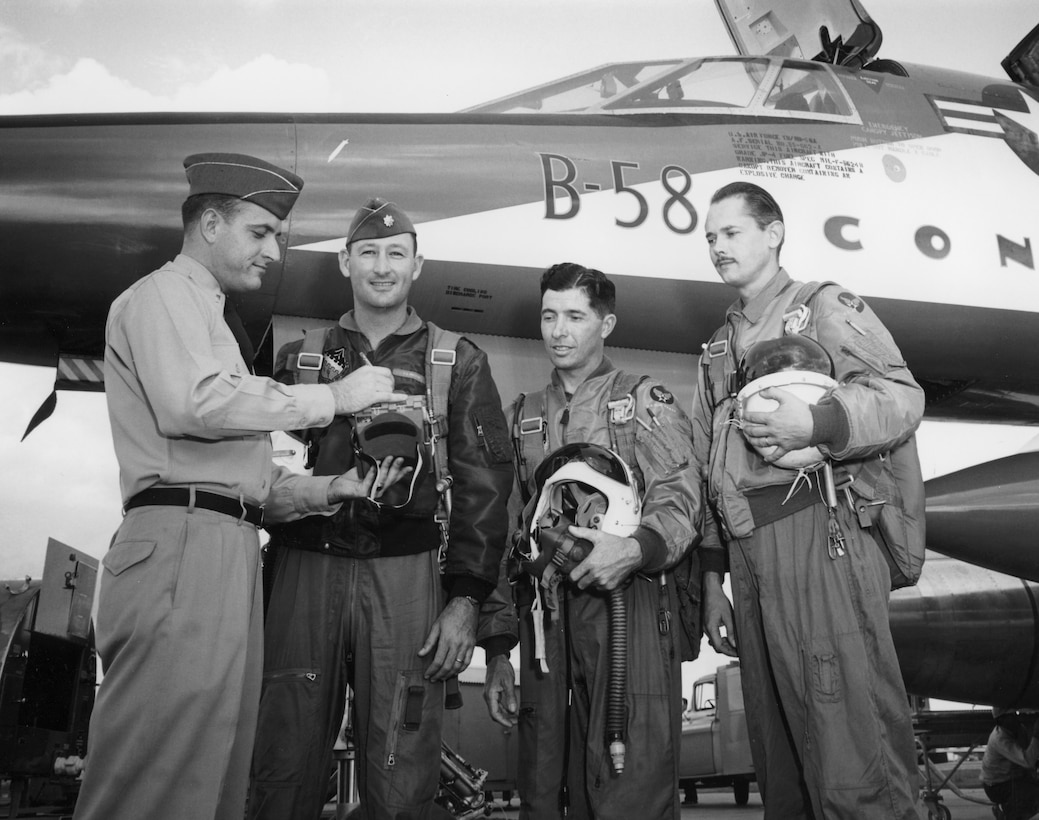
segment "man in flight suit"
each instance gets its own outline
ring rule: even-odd
[[[738,181],[714,193],[705,226],[711,258],[722,280],[740,295],[727,311],[725,343],[708,347],[692,413],[698,461],[709,466],[709,497],[725,533],[736,614],[721,588],[727,553],[705,539],[700,552],[704,569],[705,629],[715,650],[740,658],[752,753],[767,820],[842,818],[848,820],[916,818],[917,770],[910,712],[888,624],[889,571],[882,553],[841,492],[833,519],[820,491],[821,470],[805,481],[797,472],[773,464],[786,454],[814,445],[838,467],[862,478],[861,464],[906,440],[920,423],[925,400],[889,333],[863,300],[838,287],[823,287],[812,302],[816,338],[832,359],[837,386],[814,406],[781,389],[770,388],[759,395],[779,403],[773,413],[747,413],[740,430],[733,413],[733,392],[714,392],[706,359],[717,353],[738,362],[755,342],[784,336],[784,320],[800,287],[778,263],[786,228],[778,205],[765,189]],[[839,550],[830,541],[834,522],[845,541]],[[776,447],[767,460],[756,450]]]
[[[524,575],[518,582],[521,686],[518,719],[520,735],[519,784],[522,818],[605,818],[654,820],[678,817],[678,757],[681,723],[681,686],[677,590],[671,569],[689,550],[700,516],[700,475],[692,459],[691,423],[668,389],[652,378],[642,378],[620,404],[627,409],[616,422],[633,428],[633,454],[626,455],[643,499],[641,523],[629,538],[574,525],[569,533],[592,542],[593,550],[557,587],[555,611],[531,611],[532,578]],[[611,448],[611,408],[615,382],[626,377],[604,354],[605,341],[616,325],[614,284],[600,271],[567,262],[550,267],[542,276],[541,331],[554,370],[544,393],[524,397],[518,424],[536,448],[528,458],[529,441],[516,444],[526,457],[520,480],[534,493],[534,473],[544,457],[566,444],[581,442]],[[608,590],[623,588],[628,632],[626,757],[622,773],[613,773],[605,739],[605,712],[610,654],[608,647]],[[485,695],[492,718],[507,727],[517,722],[513,669],[507,654],[489,657]],[[544,653],[548,671],[541,668],[537,619],[544,618]]]
[[[427,361],[431,356],[451,369],[446,419],[437,419],[439,434],[447,437],[447,470],[453,483],[446,556],[440,556],[443,535],[437,521],[438,494],[433,448],[421,429],[422,456],[410,486],[391,503],[351,502],[332,518],[305,518],[271,535],[278,554],[266,625],[264,684],[249,803],[251,818],[317,820],[325,802],[334,742],[340,728],[348,685],[353,689],[353,728],[362,815],[373,819],[431,817],[439,776],[445,680],[458,674],[471,662],[479,607],[496,585],[507,529],[507,501],[511,486],[511,451],[500,400],[485,353],[461,338],[452,357],[430,345],[433,329],[407,304],[410,288],[423,269],[414,227],[408,215],[394,204],[374,198],[356,212],[339,259],[342,272],[350,281],[355,306],[322,335],[316,357],[296,341],[278,353],[277,377],[296,383],[309,371],[328,384],[371,363],[392,370],[396,388],[409,397],[406,405],[371,409],[369,425],[378,425],[381,411],[418,412],[419,426],[430,409]],[[340,418],[308,439],[315,475],[334,474],[356,464],[362,450],[363,418]],[[397,414],[394,430],[409,427]]]
[[[251,353],[244,353],[235,337],[245,334],[227,294],[259,289],[266,268],[280,259],[279,236],[303,183],[296,175],[262,160],[238,154],[198,154],[184,160],[191,193],[182,206],[183,248],[173,261],[135,283],[112,303],[106,328],[105,383],[126,515],[103,562],[95,638],[105,672],[91,719],[85,778],[76,807],[76,820],[240,820],[244,811],[262,668],[262,611],[257,528],[265,517],[275,520],[332,512],[344,498],[368,495],[372,482],[352,476],[299,477],[273,465],[269,431],[328,424],[337,413],[355,412],[375,402],[398,399],[389,370],[373,367],[333,386],[289,387],[250,374]]]

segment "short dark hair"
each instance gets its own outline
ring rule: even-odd
[[[752,183],[741,181],[737,181],[726,185],[716,191],[710,200],[711,205],[726,199],[734,197],[741,197],[746,205],[747,209],[760,230],[764,231],[767,226],[776,221],[786,224],[779,205],[769,192],[763,188]],[[783,246],[785,239],[785,233],[777,248],[777,257]]]
[[[584,291],[589,301],[590,306],[600,318],[615,312],[616,302],[616,293],[614,284],[599,270],[588,268],[576,263],[565,262],[556,264],[545,270],[541,277],[540,288],[542,297],[547,290],[562,291],[577,288]]]
[[[716,191],[711,199],[710,204],[714,204],[728,198],[739,196],[743,198],[749,211],[760,229],[763,229],[775,221],[784,222],[782,210],[776,201],[769,192],[757,185],[748,182],[738,181],[726,185]]]
[[[222,194],[205,193],[189,196],[182,205],[182,222],[185,230],[198,222],[205,210],[210,209],[216,210],[223,218],[228,220],[232,218],[242,206],[244,200],[234,196]]]

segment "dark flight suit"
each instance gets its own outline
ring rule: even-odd
[[[362,811],[371,818],[429,818],[439,777],[444,685],[422,678],[431,660],[416,655],[448,598],[468,595],[482,602],[496,585],[507,528],[506,505],[512,482],[511,451],[500,400],[484,353],[464,339],[459,344],[451,378],[447,427],[450,473],[454,480],[449,546],[442,578],[437,560],[441,534],[433,518],[436,501],[428,452],[412,501],[400,513],[379,511],[367,500],[347,503],[332,519],[307,519],[271,534],[278,553],[265,633],[265,673],[249,805],[250,818],[316,820],[325,801],[334,743],[341,725],[347,684],[354,690],[354,737]],[[407,322],[373,351],[349,312],[325,340],[325,358],[337,362],[335,378],[368,361],[393,370],[398,392],[424,396],[427,327],[410,307]],[[350,417],[340,417],[317,436],[315,474],[344,472],[354,464]],[[296,342],[279,353],[279,368],[301,347]],[[293,378],[284,369],[278,377]]]

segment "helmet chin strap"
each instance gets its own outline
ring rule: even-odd
[[[374,462],[377,470],[376,477],[366,498],[380,508],[399,509],[411,502],[416,484],[421,473],[424,459],[421,447],[416,447],[416,462],[409,485],[406,499],[401,504],[389,504],[378,500],[377,494],[383,487],[385,473],[381,463],[367,454],[363,454],[363,457]]]

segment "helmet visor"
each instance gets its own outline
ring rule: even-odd
[[[564,446],[549,454],[536,469],[534,475],[536,488],[535,495],[540,494],[549,478],[568,462],[580,461],[596,472],[622,485],[627,485],[629,481],[626,465],[617,454],[607,448],[597,445],[585,443],[572,443]]]

